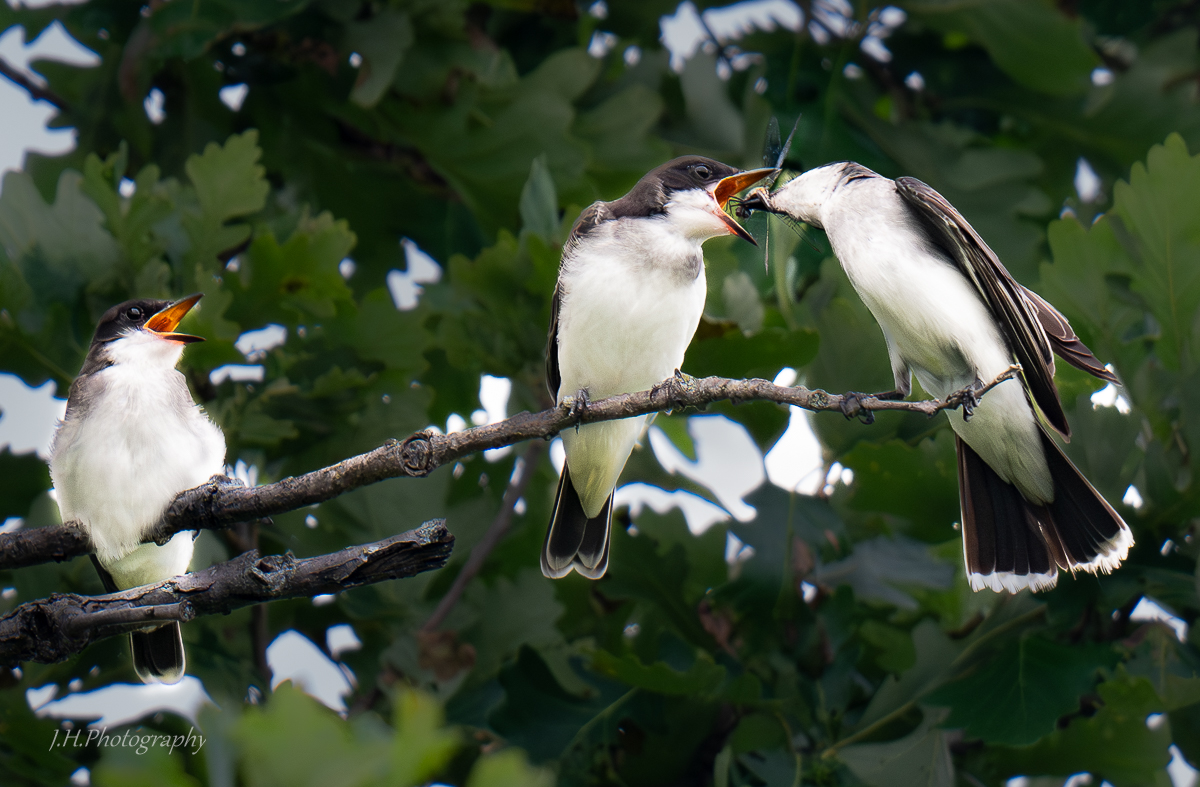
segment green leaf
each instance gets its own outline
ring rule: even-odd
[[[56,301],[74,303],[85,286],[102,283],[114,270],[118,257],[118,248],[112,236],[103,228],[104,214],[81,189],[82,175],[66,170],[59,179],[54,204],[46,205],[29,175],[19,172],[5,173],[0,200],[0,243],[39,303],[45,304]]]
[[[915,666],[898,676],[888,676],[876,692],[858,724],[860,729],[864,729],[911,702],[921,697],[939,684],[962,649],[961,645],[950,640],[942,631],[936,622],[927,619],[920,622],[912,631],[912,640],[915,653]]]
[[[960,514],[957,483],[954,437],[948,430],[940,430],[933,439],[923,440],[914,446],[903,440],[892,440],[881,444],[862,442],[839,460],[854,472],[854,482],[850,504],[855,510],[884,512],[905,518],[911,522],[908,534],[925,541],[941,542],[955,534],[950,525],[958,520]]]
[[[535,158],[544,155],[551,174],[563,193],[578,187],[586,164],[585,144],[567,134],[575,115],[572,104],[595,79],[601,64],[581,49],[565,49],[550,56],[513,86],[505,84],[500,91],[482,85],[469,91],[450,109],[435,101],[418,107],[408,107],[394,118],[403,135],[417,144],[425,155],[464,200],[489,233],[516,226],[519,213],[520,192]],[[577,203],[593,201],[590,194]]]
[[[531,766],[524,752],[518,749],[506,749],[497,753],[483,756],[474,764],[465,787],[553,787],[555,779],[551,771]]]
[[[901,588],[947,588],[951,586],[955,569],[934,559],[925,545],[902,538],[881,537],[855,544],[854,552],[847,558],[820,567],[813,575],[815,580],[828,585],[846,584],[852,587],[858,599],[882,601],[904,609],[917,609],[918,603]]]
[[[1103,646],[1064,646],[1036,636],[1030,636],[1014,642],[964,677],[943,686],[925,698],[927,704],[951,707],[951,713],[944,725],[948,727],[964,727],[968,736],[981,738],[986,742],[1017,746],[1033,743],[1053,730],[1058,718],[1078,708],[1080,697],[1092,690],[1099,667],[1111,667],[1118,657],[1111,648]]]
[[[1173,738],[1176,744],[1193,767],[1200,766],[1200,702],[1170,710],[1168,716]]]
[[[768,328],[755,335],[747,337],[737,329],[727,332],[718,338],[707,338],[692,342],[686,355],[683,370],[696,377],[719,376],[732,378],[757,377],[772,379],[783,367],[800,367],[810,362],[816,356],[819,340],[816,331],[801,329],[791,331],[781,328]]]
[[[1021,85],[1041,92],[1058,95],[1083,93],[1087,88],[1091,71],[1100,64],[1096,55],[1084,41],[1080,21],[1070,19],[1050,3],[1043,0],[983,0],[966,5],[950,0],[917,0],[906,4],[906,9],[917,19],[946,32],[962,32],[984,47],[997,65]]]
[[[263,233],[256,238],[243,256],[237,274],[227,274],[226,287],[234,296],[227,315],[247,327],[277,322],[289,327],[309,321],[328,320],[338,313],[338,305],[350,301],[350,291],[337,267],[353,246],[355,238],[346,221],[336,220],[328,213],[304,220],[282,245],[272,233]]]
[[[287,682],[273,690],[265,707],[249,707],[239,723],[235,740],[241,756],[242,774],[248,784],[257,787],[272,785],[319,785],[323,784],[366,785],[379,783],[388,771],[392,745],[387,739],[358,740],[352,727],[330,710]]]
[[[505,700],[488,716],[492,727],[510,741],[526,750],[535,761],[543,761],[565,754],[568,746],[586,726],[589,730],[598,724],[615,725],[617,719],[608,715],[614,704],[627,690],[622,685],[592,677],[588,682],[594,687],[590,696],[582,697],[567,692],[558,682],[545,662],[533,648],[521,647],[515,663],[501,670],[499,681],[505,692]]]
[[[8,784],[32,787],[48,784],[65,784],[79,765],[67,755],[70,750],[51,746],[57,732],[61,733],[58,720],[37,717],[30,708],[25,694],[11,686],[0,695],[0,773]],[[83,738],[88,737],[85,730]]]
[[[102,749],[104,755],[100,762],[90,772],[91,783],[99,787],[200,787],[200,781],[186,773],[182,759],[168,748],[160,745],[150,745],[141,750],[136,746],[112,746]],[[168,734],[142,728],[133,731],[131,736]],[[119,733],[113,732],[114,737],[120,737]],[[84,738],[88,737],[85,729]]]
[[[443,728],[443,710],[438,701],[429,695],[414,690],[404,690],[395,703],[394,719],[396,734],[392,748],[388,782],[400,785],[423,785],[443,768],[460,745],[458,733]]]
[[[468,587],[464,601],[478,614],[476,622],[462,631],[463,638],[475,645],[478,656],[475,666],[475,677],[491,677],[505,660],[524,646],[534,647],[555,645],[562,642],[562,636],[554,625],[564,609],[545,588],[545,579],[539,571],[531,567],[520,572],[514,580],[499,578],[488,584],[477,582]]]
[[[1131,265],[1115,233],[1112,218],[1102,217],[1087,229],[1072,217],[1051,222],[1047,233],[1054,263],[1041,265],[1041,282],[1037,290],[1069,319],[1073,327],[1094,352],[1114,363],[1119,371],[1128,376],[1136,366],[1131,352],[1139,348],[1124,346],[1121,338],[1142,315],[1141,310],[1122,299],[1114,298],[1106,276],[1112,274],[1129,274]]]
[[[765,317],[765,310],[758,291],[750,277],[744,271],[738,270],[725,277],[722,287],[722,297],[728,317],[737,323],[738,327],[744,334],[751,335],[762,330]],[[799,362],[793,363],[797,366],[803,365]]]
[[[1144,679],[1119,676],[1100,685],[1097,690],[1104,705],[1093,716],[1076,718],[1064,729],[1056,731],[1034,745],[1023,748],[996,747],[989,756],[1002,774],[1049,775],[1065,776],[1084,771],[1092,773],[1094,778],[1107,780],[1117,787],[1128,787],[1154,783],[1154,774],[1164,768],[1170,760],[1171,728],[1165,724],[1152,730],[1145,722],[1149,714],[1162,712],[1163,708],[1150,683]]]
[[[841,749],[837,756],[858,778],[871,787],[892,787],[898,784],[933,787],[953,787],[955,783],[955,771],[946,733],[937,727],[946,715],[946,711],[928,710],[919,726],[904,738],[885,743],[856,744]]]
[[[414,38],[414,31],[408,14],[386,6],[369,19],[348,23],[345,29],[347,47],[361,55],[362,61],[350,99],[360,106],[368,108],[375,106],[395,79],[397,71]]]
[[[554,183],[549,171],[546,156],[542,154],[533,160],[528,178],[522,190],[519,205],[523,228],[542,236],[547,242],[556,239],[560,223],[557,198]]]
[[[702,650],[686,672],[679,672],[662,661],[645,666],[634,654],[626,654],[619,657],[605,651],[597,651],[593,658],[593,668],[605,676],[619,680],[629,685],[662,694],[688,696],[702,696],[713,692],[724,680],[726,671],[724,667],[714,664]]]
[[[1163,328],[1157,354],[1170,369],[1188,368],[1197,362],[1199,349],[1191,347],[1192,321],[1200,304],[1200,192],[1194,186],[1200,173],[1200,155],[1190,156],[1183,138],[1173,133],[1162,146],[1151,148],[1145,165],[1135,163],[1128,183],[1119,181],[1114,190],[1114,209],[1137,240],[1133,289],[1142,294]]]
[[[30,506],[36,498],[52,486],[47,465],[35,452],[13,454],[9,446],[5,445],[0,450],[0,478],[4,479],[3,490],[0,494],[0,522],[9,517],[25,517],[29,512]],[[6,417],[12,417],[12,412],[2,414]]]
[[[879,667],[894,674],[899,674],[915,666],[916,653],[911,634],[900,629],[869,619],[858,629],[861,638],[880,652],[875,661]]]
[[[206,145],[202,154],[190,156],[185,165],[185,170],[196,192],[196,196],[207,222],[218,225],[232,218],[255,213],[264,206],[270,187],[264,177],[265,169],[259,162],[262,152],[258,145],[258,131],[250,130],[242,134],[229,137],[223,146],[212,143]]]

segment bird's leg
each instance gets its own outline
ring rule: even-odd
[[[875,417],[873,411],[864,408],[863,401],[867,399],[874,399],[882,401],[903,399],[907,394],[907,392],[897,389],[891,391],[876,393],[848,392],[842,395],[841,411],[847,419],[860,418],[861,422],[868,425],[874,423]]]
[[[574,421],[576,432],[578,432],[582,418],[588,407],[590,401],[587,389],[582,388],[577,391],[576,396],[565,396],[561,404],[568,406],[568,414]]]
[[[956,394],[963,412],[963,418],[964,422],[968,422],[974,414],[974,410],[980,403],[980,397],[979,392],[983,390],[987,385],[977,377],[971,385],[961,390]]]
[[[668,402],[673,405],[672,409],[682,409],[688,405],[687,394],[691,393],[696,379],[676,368],[673,375],[652,387],[650,393],[652,399],[661,392],[665,392]]]

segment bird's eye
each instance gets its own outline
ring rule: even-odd
[[[138,307],[132,307],[127,310],[126,315],[131,321],[140,321],[143,316],[143,311]]]
[[[697,177],[703,180],[707,180],[711,175],[711,169],[707,166],[702,164],[695,166],[694,171]]]

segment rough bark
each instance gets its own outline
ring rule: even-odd
[[[442,520],[433,520],[411,531],[369,544],[350,547],[331,554],[301,559],[290,554],[262,557],[256,549],[201,571],[157,583],[101,596],[59,594],[23,604],[0,620],[0,666],[11,667],[25,661],[52,663],[66,659],[98,640],[126,633],[157,622],[190,620],[199,615],[223,614],[242,607],[277,600],[337,592],[382,581],[409,577],[445,566],[455,541]]]

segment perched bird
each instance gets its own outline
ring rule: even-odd
[[[977,390],[1019,361],[1025,380],[1006,380],[977,401],[965,404],[963,417],[949,417],[956,439],[965,561],[971,588],[1013,592],[1052,588],[1061,569],[1105,573],[1117,568],[1134,542],[1130,528],[1072,464],[1049,434],[1033,405],[1064,439],[1070,430],[1054,383],[1054,352],[1071,365],[1114,384],[1117,380],[1076,336],[1065,317],[1035,293],[1018,284],[967,221],[939,193],[912,177],[890,180],[854,162],[840,162],[806,172],[772,193],[756,188],[738,210],[766,209],[824,229],[851,283],[883,329],[896,387],[879,398],[902,398],[910,393],[913,373],[928,393],[941,398],[966,387]]]
[[[193,552],[193,534],[181,531],[162,546],[141,543],[179,492],[200,485],[223,470],[226,446],[223,434],[192,399],[183,375],[175,369],[185,345],[203,338],[173,331],[202,295],[194,295],[179,301],[133,300],[112,307],[101,317],[81,371],[70,388],[67,411],[52,440],[50,469],[63,521],[77,520],[90,537],[95,548],[92,559],[108,592],[154,583],[186,572]],[[145,683],[176,683],[185,673],[185,659],[179,624],[173,621],[152,630],[130,634],[135,671]]]
[[[627,195],[612,202],[596,202],[581,213],[564,248],[553,303],[547,353],[547,385],[558,404],[573,396],[575,408],[585,407],[588,400],[647,389],[663,381],[681,366],[686,349],[698,325],[707,294],[702,243],[718,235],[732,234],[755,241],[723,208],[731,196],[776,170],[766,169],[743,172],[703,156],[685,156],[669,162],[647,173]],[[566,457],[541,558],[543,574],[558,579],[574,570],[591,579],[601,578],[607,570],[613,491],[646,418],[640,417],[585,425],[562,432]]]

